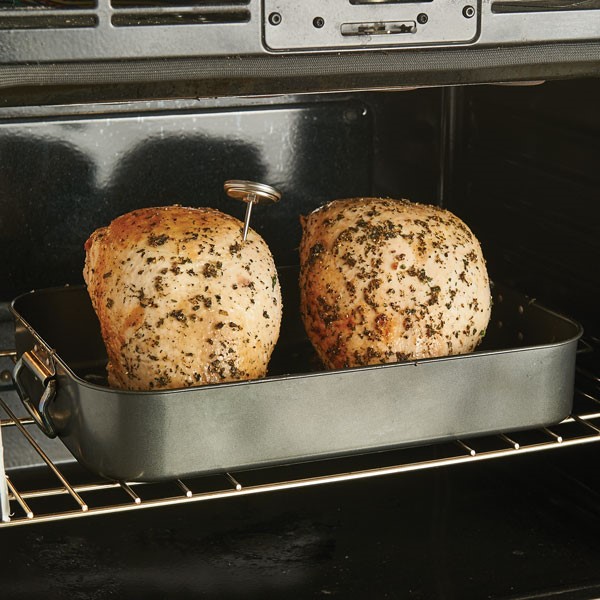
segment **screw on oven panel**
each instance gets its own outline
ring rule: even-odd
[[[360,114],[357,110],[351,108],[346,110],[345,110],[343,114],[343,118],[346,123],[353,123],[359,118]]]
[[[279,25],[282,21],[282,17],[280,13],[276,12],[274,12],[269,15],[268,20],[271,25],[275,26]]]
[[[428,21],[428,15],[424,13],[420,13],[417,17],[417,22],[420,24],[426,24]]]
[[[473,6],[468,5],[464,7],[462,12],[464,17],[467,18],[472,18],[475,14],[475,10]]]
[[[324,26],[325,22],[325,20],[321,17],[315,17],[313,20],[313,26],[316,28],[321,28]]]

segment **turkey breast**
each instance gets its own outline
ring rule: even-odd
[[[340,368],[443,356],[473,351],[483,337],[490,317],[491,303],[490,287],[485,263],[479,243],[468,227],[455,215],[437,207],[400,200],[373,198],[357,198],[330,202],[303,219],[303,235],[300,248],[300,273],[301,313],[307,333],[320,358],[327,368]]]
[[[263,239],[251,229],[246,242],[242,241],[243,224],[235,218],[210,208],[167,207],[137,209],[116,219],[108,226],[95,231],[85,244],[86,254],[84,276],[94,308],[98,316],[109,359],[108,368],[109,385],[120,389],[145,390],[179,387],[257,378],[265,375],[270,357],[278,337],[282,312],[280,287],[272,255]]]

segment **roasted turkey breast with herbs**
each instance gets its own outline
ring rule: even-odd
[[[282,311],[280,287],[272,255],[263,239],[251,229],[246,241],[242,241],[242,222],[215,209],[169,206],[136,210],[117,218],[109,226],[96,230],[87,241],[84,276],[94,308],[98,316],[109,359],[108,368],[109,385],[120,389],[141,390],[172,388],[257,378],[265,375],[270,357],[278,337]]]
[[[472,352],[484,335],[490,317],[491,305],[490,287],[485,263],[479,243],[467,226],[455,215],[437,207],[400,200],[373,198],[357,198],[330,202],[302,219],[303,233],[300,249],[300,273],[301,313],[308,336],[326,368],[339,368],[444,356]]]

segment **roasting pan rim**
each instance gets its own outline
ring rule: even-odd
[[[532,351],[544,348],[556,348],[568,345],[580,339],[584,332],[582,325],[573,318],[548,308],[534,299],[530,299],[528,303],[554,318],[563,322],[574,330],[569,337],[552,342],[486,350],[476,349],[471,352],[453,355],[414,360],[346,368],[271,375],[249,380],[208,384],[168,389],[148,390],[125,390],[94,383],[77,374],[67,361],[56,351],[21,313],[16,305],[24,299],[34,295],[57,294],[74,292],[79,293],[86,288],[85,284],[67,284],[62,286],[55,286],[33,289],[18,295],[11,301],[9,308],[16,321],[22,323],[36,340],[43,345],[45,349],[79,385],[102,392],[114,392],[120,394],[135,396],[139,395],[148,396],[178,394],[190,390],[210,390],[261,384],[266,383],[335,375],[354,372],[364,372],[390,368],[413,367],[433,363],[470,359],[478,357],[502,355]],[[492,288],[511,289],[492,282]],[[22,354],[17,350],[17,358]]]
[[[498,287],[497,317],[507,320],[505,327],[489,330],[488,344],[513,340],[523,324],[521,341],[536,339],[551,343],[506,350],[482,351],[442,358],[331,371],[268,377],[256,380],[149,392],[124,391],[90,383],[78,376],[32,326],[22,318],[15,321],[17,358],[27,357],[32,365],[55,367],[50,378],[35,379],[36,370],[21,370],[25,395],[48,421],[76,459],[96,474],[118,481],[152,481],[354,454],[478,435],[553,425],[568,416],[572,410],[576,347],[583,328],[573,320],[528,300],[521,294]],[[73,316],[76,312],[71,306],[61,314],[76,337],[72,347],[58,348],[79,359],[82,366],[92,357],[86,347],[88,338]],[[58,318],[44,331],[60,343],[64,332]],[[64,286],[60,290],[88,297],[82,286]],[[55,386],[55,396],[44,404],[43,397],[49,385]],[[17,314],[25,305],[14,299],[10,309]],[[43,289],[18,297],[40,299]],[[52,306],[46,301],[43,309],[53,318]],[[89,353],[79,357],[78,350]]]

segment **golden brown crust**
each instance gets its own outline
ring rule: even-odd
[[[473,351],[482,337],[489,321],[491,301],[487,271],[479,243],[465,224],[453,214],[437,207],[398,200],[375,198],[356,198],[333,201],[304,218],[300,253],[301,269],[300,280],[302,316],[307,333],[324,364],[330,368],[338,368],[442,356]]]
[[[109,384],[117,388],[143,390],[171,388],[256,378],[266,375],[267,365],[278,336],[281,317],[281,294],[274,263],[268,247],[259,235],[251,229],[245,244],[241,239],[242,222],[215,209],[170,206],[135,210],[116,219],[108,226],[95,231],[85,243],[86,259],[84,276],[92,302],[98,316],[109,359]]]

